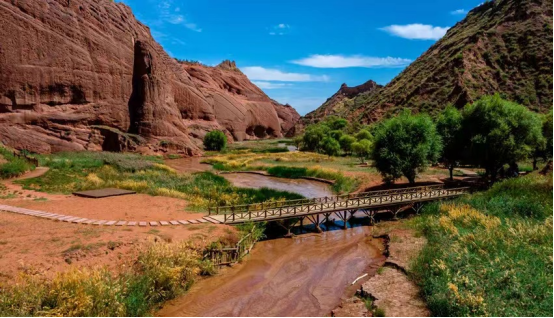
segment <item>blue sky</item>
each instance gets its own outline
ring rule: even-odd
[[[153,36],[171,56],[182,59],[196,60],[208,65],[216,65],[226,59],[234,60],[242,71],[271,97],[282,103],[289,103],[302,115],[318,107],[345,82],[350,86],[359,85],[370,79],[384,85],[390,81],[445,33],[447,29],[465,17],[467,12],[484,0],[441,1],[422,0],[418,1],[394,0],[385,1],[357,0],[346,1],[302,0],[118,0],[130,6],[138,19],[150,27]]]

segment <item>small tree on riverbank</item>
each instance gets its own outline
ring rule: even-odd
[[[328,136],[323,139],[321,143],[320,148],[324,154],[328,155],[329,157],[338,155],[341,149],[339,142],[333,138]]]
[[[362,140],[355,142],[352,143],[352,152],[359,158],[362,163],[370,156],[372,148],[372,142],[366,139],[362,139]]]
[[[450,180],[453,180],[453,170],[461,159],[463,148],[463,144],[461,139],[462,117],[461,113],[453,106],[449,105],[441,112],[437,118],[436,123],[437,132],[441,136],[443,144],[443,149],[441,159],[449,170]]]
[[[442,148],[441,139],[437,132],[434,124],[430,117],[426,115],[413,115],[407,111],[400,115],[385,121],[376,128],[374,139],[373,152],[373,159],[376,167],[384,177],[385,181],[392,182],[403,175],[407,178],[410,184],[415,183],[416,174],[438,159]]]
[[[218,130],[214,130],[209,132],[205,135],[203,142],[206,150],[216,151],[220,151],[226,147],[227,142],[227,138],[224,133]]]

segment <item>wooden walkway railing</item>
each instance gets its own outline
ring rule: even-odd
[[[376,191],[327,197],[255,204],[218,207],[210,210],[211,218],[221,221],[223,223],[240,223],[250,221],[261,221],[283,219],[317,214],[356,210],[383,208],[389,206],[394,206],[403,205],[420,202],[430,201],[459,196],[469,191],[468,187],[460,188],[446,189],[441,185],[433,186],[408,188],[392,190]]]

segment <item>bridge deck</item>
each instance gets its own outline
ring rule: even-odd
[[[220,211],[224,211],[226,213],[214,214],[209,215],[211,218],[222,223],[231,224],[235,224],[247,222],[256,222],[278,220],[292,218],[303,217],[312,215],[333,213],[342,211],[363,210],[373,210],[382,209],[390,207],[457,197],[467,192],[468,188],[445,189],[441,187],[434,186],[399,190],[397,191],[380,191],[357,194],[352,198],[349,196],[340,196],[329,198],[320,198],[305,200],[297,200],[273,203],[268,207],[258,204],[240,206],[222,207]]]

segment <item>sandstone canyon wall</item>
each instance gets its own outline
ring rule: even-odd
[[[272,101],[229,62],[215,68],[182,65],[167,55],[161,46],[153,40],[149,28],[136,20],[128,6],[108,0],[0,0],[0,142],[16,148],[42,153],[69,150],[133,150],[144,152],[170,151],[192,155],[201,153],[203,134],[213,129],[221,129],[235,140],[282,136],[300,118],[294,109]]]

